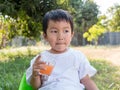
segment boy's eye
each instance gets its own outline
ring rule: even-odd
[[[64,30],[64,33],[68,33],[70,31],[68,30]]]
[[[51,33],[57,33],[57,30],[51,30]]]

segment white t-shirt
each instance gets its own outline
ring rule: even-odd
[[[48,51],[42,51],[44,52],[40,53],[41,57],[41,60],[46,61],[50,61],[55,62],[55,65],[53,70],[50,76],[47,77],[43,76],[42,78],[43,82],[42,86],[37,90],[84,90],[84,85],[80,83],[80,80],[87,75],[92,76],[96,73],[96,69],[90,65],[89,61],[87,59],[84,55],[84,54],[79,51],[71,49],[70,47],[66,52],[59,54],[55,54],[51,53]],[[30,82],[30,78],[32,74],[32,66],[34,62],[38,55],[33,59],[31,60],[31,64],[29,68],[27,69],[26,74],[26,78],[28,83]]]

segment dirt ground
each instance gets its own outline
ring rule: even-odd
[[[92,46],[93,47],[88,46],[90,47],[75,47],[75,49],[77,49],[81,51],[88,57],[94,59],[103,59],[108,61],[117,66],[120,66],[120,47],[109,47],[111,46],[105,47],[98,47],[96,48]]]
[[[96,48],[92,46],[88,46],[84,47],[72,47],[75,49],[82,51],[88,58],[95,59],[103,59],[108,61],[117,66],[120,66],[120,46],[118,47],[119,46],[114,47],[108,46],[109,47],[101,46],[100,46]],[[41,50],[45,50],[49,48],[50,47],[47,47],[42,45],[38,47],[32,47],[30,48],[37,49],[39,48]],[[17,49],[24,50],[28,48],[25,47],[21,47],[23,48],[19,48]],[[12,50],[14,50],[13,48]],[[2,51],[4,51],[3,49]]]

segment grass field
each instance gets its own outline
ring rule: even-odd
[[[10,52],[6,53],[2,52],[2,54],[0,51],[0,56],[1,60],[0,65],[0,90],[18,90],[19,84],[22,77],[22,76],[29,65],[30,61],[35,55],[36,54],[40,52],[41,51],[37,49],[35,50],[31,50],[30,47],[27,51],[23,50],[25,51],[19,51],[12,53]],[[99,59],[94,59],[90,60],[91,64],[99,71],[97,73],[93,78],[100,90],[120,90],[120,67],[113,66],[112,64],[107,62],[107,61]]]

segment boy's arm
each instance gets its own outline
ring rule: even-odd
[[[41,61],[40,58],[42,56],[39,55],[36,59],[33,65],[33,68],[30,82],[31,86],[36,90],[38,90],[39,87],[40,89],[41,83],[41,77],[40,73],[39,73],[41,69],[44,70],[45,70],[45,66],[44,68],[45,62]]]
[[[31,78],[30,83],[32,87],[36,90],[41,86],[41,76],[39,75],[35,75],[37,76],[32,75]]]
[[[79,81],[85,86],[86,90],[99,90],[96,85],[91,78],[87,75],[82,79]]]

